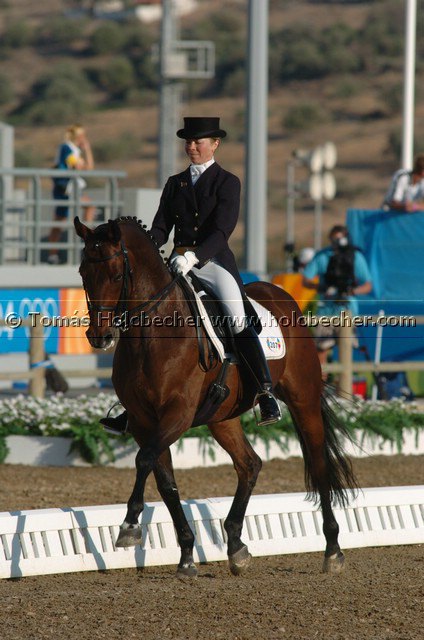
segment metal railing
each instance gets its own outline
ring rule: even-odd
[[[51,249],[60,250],[65,258],[61,261],[72,266],[80,263],[81,242],[77,239],[73,226],[73,217],[78,216],[84,220],[84,209],[88,206],[96,208],[97,212],[96,221],[118,217],[122,208],[122,199],[118,184],[119,179],[126,177],[126,173],[121,171],[77,171],[53,169],[41,169],[23,168],[13,169],[1,168],[0,173],[0,265],[9,264],[24,264],[37,265],[45,261],[42,257]],[[67,201],[54,199],[52,195],[52,178],[67,178],[73,187]],[[46,237],[53,226],[67,233],[66,240],[55,243],[48,242]],[[63,221],[54,221],[54,209],[58,206],[69,206],[69,217]],[[86,190],[90,197],[89,203],[83,201],[79,177],[96,185]]]

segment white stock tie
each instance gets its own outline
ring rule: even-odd
[[[191,166],[190,164],[190,170],[192,182],[193,186],[196,183],[201,174],[205,171],[206,167],[202,164],[200,165],[196,165],[192,164]]]

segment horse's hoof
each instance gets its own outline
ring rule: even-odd
[[[243,574],[247,569],[251,561],[252,556],[251,556],[246,545],[244,545],[241,549],[229,557],[229,567],[232,574],[237,576]]]
[[[142,543],[142,534],[140,525],[129,525],[125,523],[120,528],[119,534],[114,547],[128,547],[138,545]]]
[[[196,579],[198,576],[198,571],[196,565],[193,563],[184,564],[178,567],[176,574],[177,578],[181,580],[187,580]]]
[[[344,567],[345,557],[343,553],[340,551],[329,557],[324,557],[323,569],[321,570],[325,573],[331,573],[336,574],[342,572]]]

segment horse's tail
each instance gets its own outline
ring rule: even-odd
[[[326,385],[321,396],[321,414],[324,430],[324,454],[326,465],[326,479],[332,503],[347,506],[349,502],[357,493],[359,487],[352,468],[351,462],[346,456],[343,445],[342,440],[353,442],[353,438],[337,415],[330,402],[335,400],[335,394],[330,385]],[[319,502],[319,480],[312,472],[312,467],[309,454],[304,445],[302,437],[300,440],[305,462],[305,482],[308,494],[306,498]]]

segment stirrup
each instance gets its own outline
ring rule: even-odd
[[[128,431],[128,418],[126,422],[124,429],[120,429],[114,426],[114,425],[119,419],[122,415],[121,414],[115,418],[109,416],[111,412],[116,406],[123,404],[119,401],[118,401],[112,405],[109,410],[106,417],[99,420],[99,422],[104,426],[104,430],[115,435],[125,435]]]
[[[264,426],[278,422],[282,416],[279,404],[271,390],[262,390],[256,394],[254,401],[254,413],[257,426]],[[261,397],[265,397],[272,401],[273,407],[263,408],[260,403]],[[259,405],[259,411],[257,410]]]

